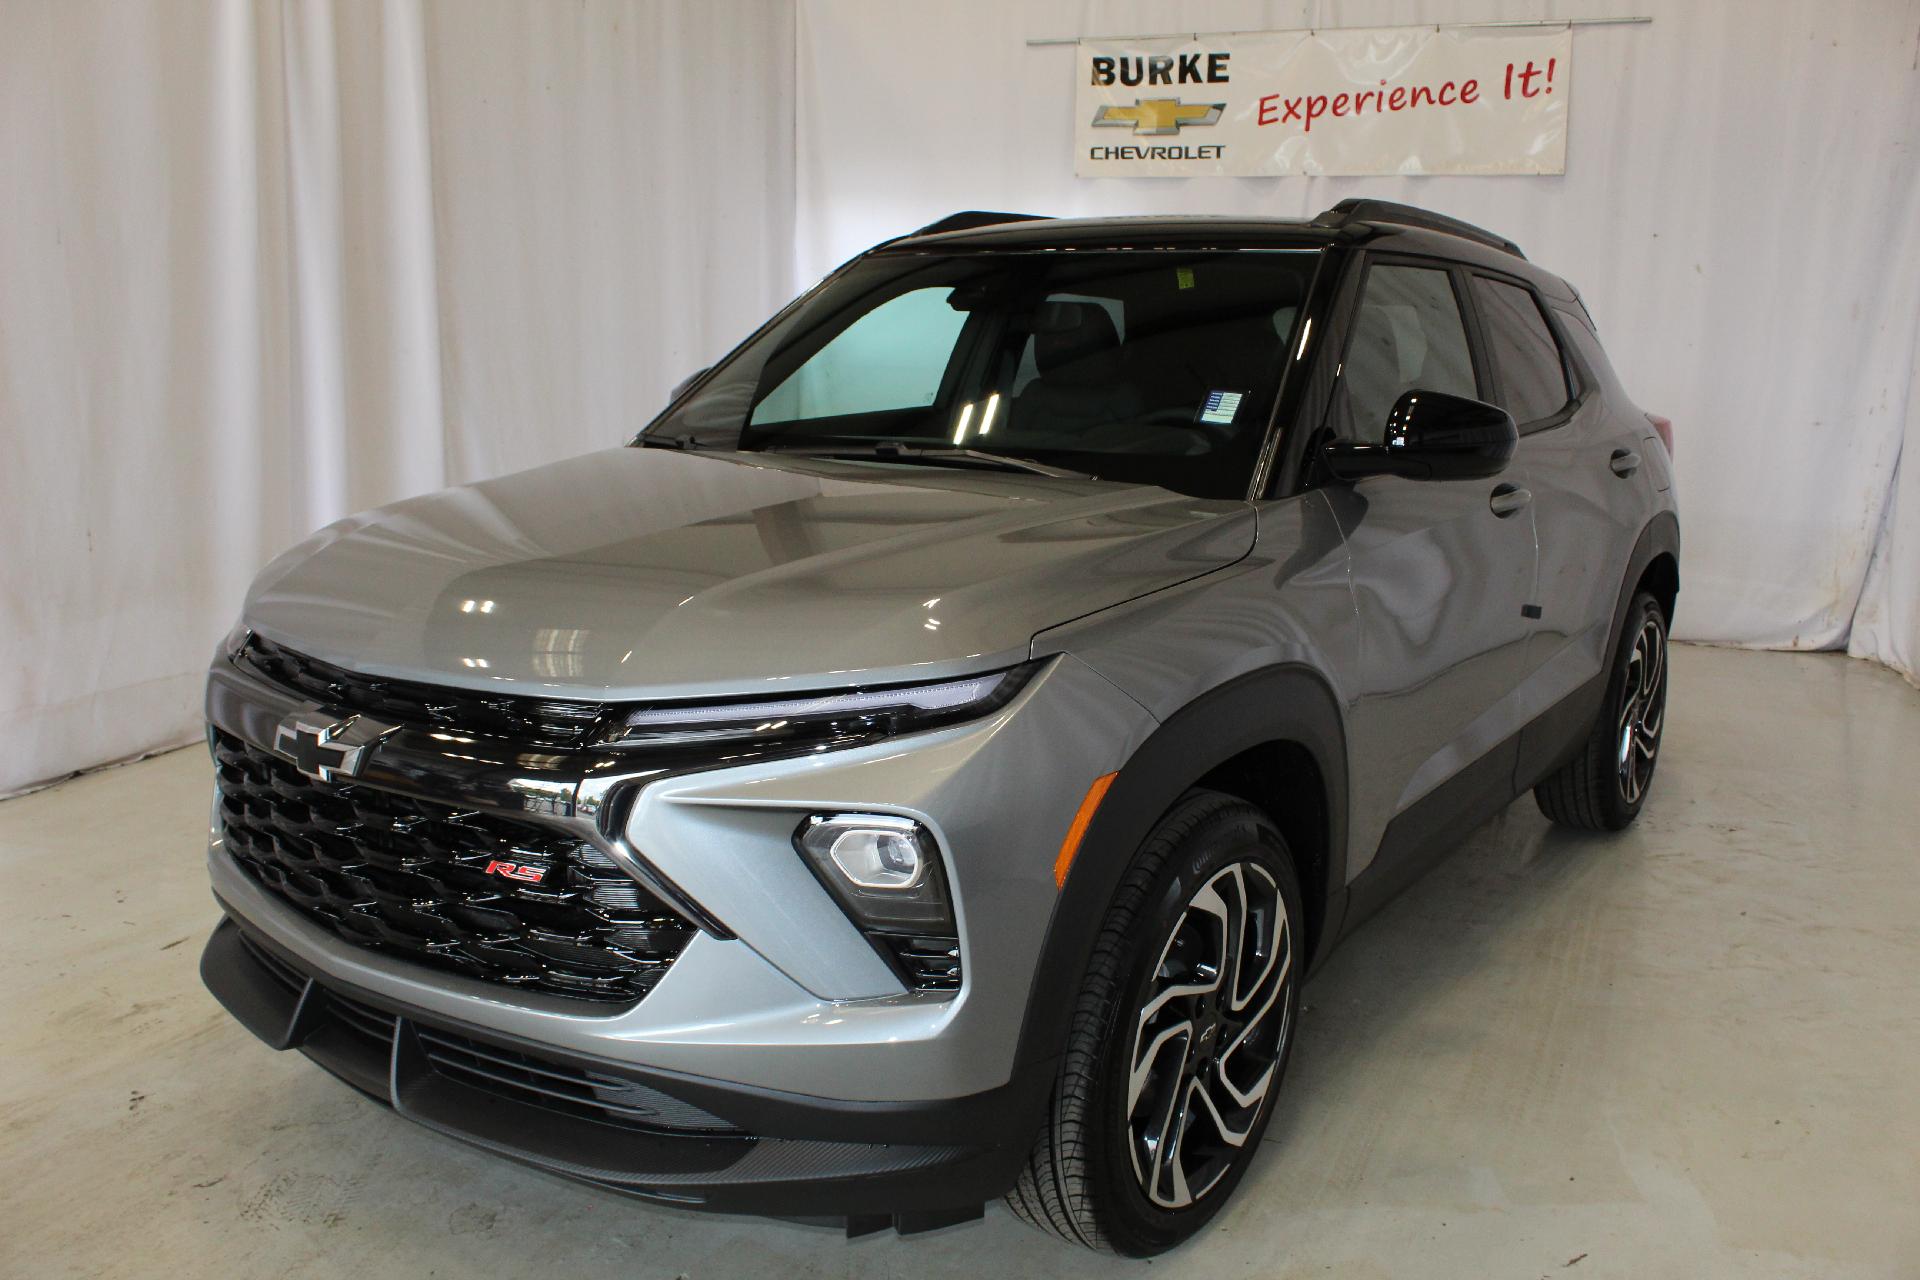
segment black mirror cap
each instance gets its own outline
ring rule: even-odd
[[[1322,449],[1322,456],[1331,474],[1344,481],[1377,475],[1392,475],[1419,480],[1449,480],[1487,478],[1503,472],[1517,451],[1518,430],[1511,414],[1495,405],[1449,394],[1418,389],[1402,394],[1389,415],[1383,444],[1330,441]]]

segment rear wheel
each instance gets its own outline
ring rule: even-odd
[[[1542,813],[1556,823],[1585,830],[1612,831],[1623,829],[1637,817],[1651,785],[1661,743],[1667,692],[1667,652],[1666,617],[1655,597],[1639,591],[1630,604],[1603,707],[1580,754],[1533,789]]]
[[[1219,1210],[1253,1157],[1287,1061],[1298,1006],[1300,893],[1293,863],[1281,834],[1258,808],[1219,793],[1193,791],[1182,799],[1146,840],[1117,893],[1093,954],[1052,1105],[1008,1204],[1018,1216],[1069,1241],[1132,1256],[1156,1255],[1192,1235]]]

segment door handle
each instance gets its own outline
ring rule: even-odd
[[[1626,449],[1615,449],[1611,455],[1609,465],[1614,475],[1625,478],[1632,475],[1640,466],[1641,458],[1637,452]]]
[[[1494,488],[1489,499],[1489,506],[1496,517],[1504,519],[1526,507],[1531,502],[1531,494],[1527,489],[1511,484],[1503,483]]]

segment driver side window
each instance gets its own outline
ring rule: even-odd
[[[1343,365],[1334,428],[1343,439],[1377,443],[1384,439],[1386,418],[1401,395],[1416,388],[1477,399],[1476,381],[1466,331],[1449,273],[1445,269],[1394,264],[1374,264],[1369,268]]]

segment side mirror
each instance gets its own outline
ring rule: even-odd
[[[1329,441],[1321,450],[1328,469],[1339,479],[1354,480],[1377,475],[1391,475],[1418,480],[1448,480],[1486,478],[1499,474],[1509,463],[1517,450],[1518,430],[1511,415],[1497,406],[1458,396],[1416,389],[1400,396],[1387,420],[1384,444]]]
[[[670,404],[678,400],[701,378],[710,370],[711,366],[697,370],[674,385],[669,394],[668,403]]]

